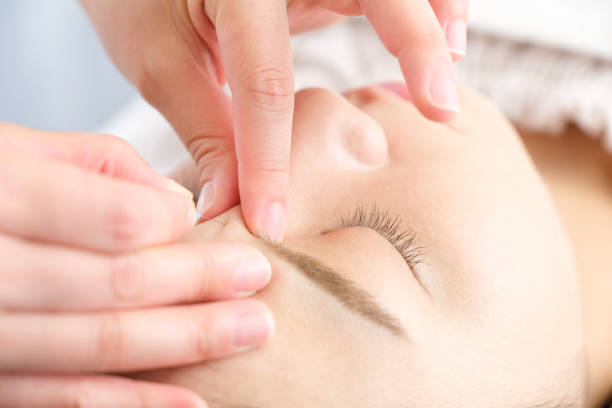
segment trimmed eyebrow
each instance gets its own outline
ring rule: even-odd
[[[345,278],[331,267],[312,256],[269,241],[264,241],[266,245],[282,258],[294,266],[309,280],[329,294],[348,309],[360,315],[364,318],[388,330],[394,335],[405,336],[405,332],[400,323],[398,318],[386,311],[377,303],[372,295],[358,286],[352,281]]]

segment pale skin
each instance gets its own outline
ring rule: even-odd
[[[575,129],[569,129],[560,140],[527,132],[521,132],[530,154],[534,159],[550,190],[568,230],[576,255],[581,286],[584,321],[584,330],[587,347],[588,373],[589,381],[587,407],[599,408],[612,392],[612,328],[608,311],[612,309],[612,300],[609,295],[612,284],[612,254],[609,249],[609,232],[612,228],[612,159],[608,153],[603,151],[599,141],[588,137]]]
[[[408,95],[398,83],[390,88],[372,87],[350,92],[345,97],[324,90],[308,90],[297,93],[291,186],[287,236],[283,245],[311,254],[369,292],[401,321],[406,336],[397,336],[350,311],[311,282],[248,231],[237,207],[217,217],[217,221],[200,224],[184,239],[188,242],[226,241],[256,244],[271,260],[274,279],[257,297],[272,309],[276,317],[276,334],[264,348],[224,361],[185,368],[142,373],[137,378],[181,385],[206,396],[209,406],[298,407],[323,406],[346,407],[396,406],[444,407],[518,407],[597,406],[611,389],[609,339],[609,276],[610,261],[599,234],[599,254],[579,228],[595,227],[609,218],[610,190],[593,190],[582,197],[601,206],[594,215],[594,205],[581,208],[587,227],[576,220],[567,231],[543,182],[513,128],[484,98],[464,89],[460,93],[463,110],[448,126],[425,121],[414,107],[396,94]],[[416,278],[393,246],[378,234],[365,227],[341,228],[336,214],[348,212],[355,202],[372,202],[401,216],[404,224],[414,230],[425,262],[416,265]],[[575,202],[581,198],[568,193],[569,182],[556,189],[552,173],[545,174],[564,217],[577,217]],[[600,173],[609,179],[609,158]],[[564,190],[568,199],[559,201]]]
[[[333,23],[344,16],[365,14],[377,29],[380,38],[402,66],[411,93],[422,114],[436,121],[449,121],[459,108],[451,63],[464,55],[468,0],[375,1],[369,0],[332,1],[274,0],[257,1],[258,8],[244,0],[135,0],[82,1],[105,45],[122,72],[171,122],[199,165],[198,216],[189,192],[153,171],[128,145],[111,136],[42,132],[0,123],[0,189],[6,199],[0,205],[0,249],[6,256],[0,269],[0,350],[0,383],[10,407],[85,405],[120,407],[149,407],[164,402],[200,407],[203,401],[187,390],[96,375],[100,372],[119,372],[187,364],[224,357],[262,344],[273,332],[273,320],[268,309],[258,301],[238,300],[267,285],[271,267],[258,251],[243,245],[212,243],[176,244],[176,239],[193,226],[199,216],[212,217],[235,205],[241,197],[247,225],[252,232],[280,240],[284,235],[293,109],[293,80],[289,34]],[[151,341],[147,338],[152,328],[168,325],[175,328]],[[226,80],[233,92],[231,101],[222,90]],[[68,377],[61,374],[77,372],[85,375]]]
[[[172,387],[130,382],[95,373],[132,371],[137,367],[171,366],[226,356],[263,343],[272,332],[271,316],[267,308],[255,301],[242,299],[247,293],[263,288],[270,279],[270,265],[260,252],[246,245],[213,243],[179,244],[173,243],[196,223],[196,214],[191,193],[176,183],[156,173],[123,141],[112,136],[38,131],[11,124],[0,123],[0,189],[3,198],[0,209],[0,382],[2,407],[59,407],[81,403],[103,407],[106,400],[113,407],[153,406],[157,403],[179,399],[189,406],[201,406],[201,400],[192,393]],[[240,318],[246,315],[259,318],[267,332],[236,342],[236,332],[243,332]],[[151,327],[174,327],[164,336],[150,337]],[[80,391],[85,382],[90,392],[84,397]],[[81,377],[61,376],[70,373],[90,373]]]
[[[378,406],[383,395],[392,405],[395,398],[419,398],[419,402],[445,407],[467,400],[467,406],[486,406],[526,402],[514,393],[500,402],[493,399],[501,390],[511,389],[513,381],[523,380],[532,392],[518,395],[534,404],[565,397],[567,403],[578,403],[584,398],[590,407],[596,408],[611,389],[610,327],[608,318],[611,259],[605,241],[609,227],[611,161],[591,141],[575,139],[560,142],[527,137],[529,150],[542,172],[565,221],[577,256],[585,321],[582,341],[573,267],[565,265],[568,244],[562,236],[555,245],[556,271],[532,267],[534,262],[551,263],[540,253],[521,253],[517,282],[504,272],[507,265],[493,271],[477,259],[484,256],[482,240],[471,242],[464,227],[455,233],[444,227],[450,219],[467,217],[477,227],[490,210],[473,217],[443,208],[450,203],[464,202],[463,211],[475,207],[474,195],[488,178],[495,178],[495,183],[484,185],[495,194],[478,194],[478,205],[525,197],[528,211],[545,218],[554,212],[512,132],[502,118],[483,99],[462,91],[462,102],[471,107],[452,125],[457,132],[418,120],[414,111],[394,95],[376,88],[349,93],[348,98],[379,121],[390,144],[406,141],[414,155],[408,164],[403,156],[395,157],[401,164],[380,175],[372,174],[384,168],[356,166],[355,156],[364,158],[359,141],[381,141],[379,127],[336,95],[323,91],[308,91],[298,94],[297,123],[301,123],[295,166],[314,172],[323,162],[312,159],[315,143],[327,154],[340,154],[339,165],[325,168],[325,177],[308,185],[299,182],[294,194],[296,218],[303,218],[308,229],[295,230],[287,244],[310,252],[371,291],[390,310],[401,317],[412,339],[409,345],[341,307],[250,235],[236,208],[217,219],[228,224],[203,223],[185,241],[251,241],[269,255],[275,271],[272,285],[259,296],[278,316],[278,333],[266,348],[232,360],[185,369],[145,374],[141,378],[178,384],[206,397],[211,407],[222,406],[219,401],[258,406],[312,406],[313,401],[327,407],[332,400],[339,406]],[[418,234],[431,236],[423,244],[434,281],[442,280],[439,292],[430,301],[438,312],[433,319],[419,317],[430,308],[417,300],[423,295],[393,248],[373,232],[355,228],[323,238],[318,232],[325,213],[309,210],[317,202],[302,199],[311,193],[325,193],[323,179],[334,185],[333,175],[340,171],[354,180],[353,172],[369,173],[376,185],[374,197],[384,197],[383,180],[410,190],[414,205],[422,205],[409,221],[429,220]],[[151,401],[188,406],[189,396],[180,390],[118,380],[103,384],[114,393],[104,393],[99,379],[85,378],[75,383],[75,377],[35,378],[25,381],[3,376],[0,386],[8,408],[46,406],[58,385],[64,390],[62,403],[88,402],[94,406],[141,406]],[[481,165],[485,160],[494,174],[470,178],[470,195],[464,196],[455,184],[445,181]],[[541,249],[541,230],[516,236],[516,222],[503,230],[502,243],[509,239],[514,246],[536,245]],[[418,157],[425,152],[429,159],[448,160],[451,153],[437,145],[441,136],[453,142],[451,147],[458,159],[449,164],[453,171],[438,173]],[[588,388],[580,387],[584,376],[580,357],[568,358],[582,344],[587,363]],[[438,242],[444,242],[452,260],[440,268]],[[497,329],[518,335],[508,345],[498,340]],[[469,386],[480,373],[494,390],[483,395],[482,382]],[[456,267],[457,246],[470,249],[460,268]],[[410,172],[394,184],[391,176],[409,164]],[[462,338],[472,338],[475,350],[467,357]],[[486,230],[485,242],[500,240],[499,231]],[[339,136],[352,135],[358,143],[337,143]],[[355,391],[363,390],[363,384],[371,384],[370,396],[358,395]],[[28,397],[26,406],[12,398],[20,392]],[[514,325],[516,314],[525,314],[519,331]],[[409,373],[398,369],[407,357],[411,364]],[[538,353],[530,348],[543,341],[546,353]],[[332,194],[317,194],[320,200],[342,192],[337,185]],[[389,391],[403,391],[409,378],[411,395]],[[428,209],[440,209],[440,214],[423,212],[423,201]],[[499,303],[490,289],[503,290]],[[308,121],[322,111],[326,120]],[[444,336],[452,322],[457,323],[450,336]],[[548,359],[567,368],[555,370]],[[561,291],[563,299],[559,305],[553,301]],[[442,338],[435,340],[427,335],[433,331]],[[447,201],[431,195],[436,189]],[[346,190],[352,198],[360,189]],[[401,190],[386,199],[390,204]],[[552,317],[542,306],[551,305]],[[497,306],[492,314],[487,310],[492,304]],[[555,219],[549,226],[558,231]],[[505,345],[509,353],[498,354]],[[404,208],[405,195],[397,209]],[[369,131],[378,137],[364,137]],[[413,174],[428,176],[418,180]],[[474,285],[480,275],[482,285]],[[502,154],[494,143],[501,143]],[[308,210],[308,217],[297,213]]]

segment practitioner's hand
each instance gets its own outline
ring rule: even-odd
[[[260,253],[249,247],[219,243],[197,244],[171,244],[194,225],[196,218],[192,196],[181,187],[156,173],[124,142],[109,136],[34,131],[16,125],[0,124],[0,302],[0,408],[80,407],[137,408],[162,407],[203,407],[201,400],[187,390],[95,374],[102,372],[116,373],[187,364],[228,356],[263,343],[272,332],[272,321],[267,309],[257,301],[239,298],[266,285],[270,277],[270,266]]]
[[[122,72],[136,85],[143,95],[169,119],[198,164],[202,188],[198,208],[206,216],[214,216],[241,201],[244,218],[251,231],[277,239],[283,235],[288,184],[289,158],[293,108],[293,76],[290,43],[290,28],[301,31],[331,23],[343,15],[366,15],[389,51],[399,59],[414,104],[425,116],[436,121],[451,120],[459,107],[451,60],[464,54],[468,0],[178,0],[81,0],[93,21],[108,51]],[[232,102],[223,91],[226,76],[233,94]]]

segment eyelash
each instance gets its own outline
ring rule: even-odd
[[[350,212],[349,216],[342,216],[340,222],[343,228],[348,228],[357,226],[370,228],[380,234],[392,244],[404,259],[414,274],[416,265],[423,262],[422,255],[422,247],[415,245],[416,236],[415,232],[403,227],[399,215],[393,215],[387,210],[383,210],[375,205],[369,206],[359,205]]]

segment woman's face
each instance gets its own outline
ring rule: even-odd
[[[577,280],[571,249],[552,203],[512,127],[481,97],[464,89],[461,94],[462,112],[449,126],[426,121],[400,94],[406,91],[399,84],[350,91],[344,96],[316,88],[297,93],[292,155],[291,186],[286,237],[281,248],[266,243],[248,233],[237,206],[216,219],[197,226],[187,239],[254,243],[268,256],[274,270],[271,285],[256,296],[271,308],[276,318],[276,334],[264,348],[224,361],[144,375],[150,378],[183,385],[200,392],[213,407],[501,407],[556,406],[580,401],[583,382],[581,354],[582,344]]]

